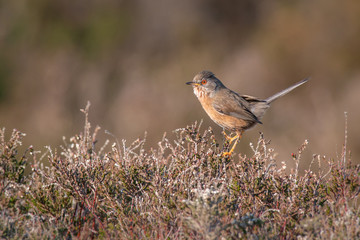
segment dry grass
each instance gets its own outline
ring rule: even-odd
[[[84,131],[68,140],[57,151],[48,147],[48,151],[42,155],[30,147],[22,154],[17,153],[24,135],[15,129],[8,141],[4,136],[4,128],[0,132],[0,237],[7,239],[170,239],[312,239],[351,239],[360,238],[360,211],[358,207],[360,187],[359,165],[353,166],[345,148],[341,159],[334,160],[314,155],[313,164],[318,164],[321,170],[316,174],[310,170],[300,174],[296,168],[287,173],[285,162],[280,166],[276,166],[274,152],[262,135],[253,147],[253,156],[247,157],[242,155],[225,158],[220,154],[229,146],[222,146],[215,139],[210,128],[202,132],[198,124],[175,130],[176,140],[172,143],[164,136],[156,149],[144,149],[145,139],[139,139],[128,145],[126,141],[116,142],[110,146],[108,141],[99,148],[97,144],[98,127],[92,132],[87,118],[89,104],[84,111],[86,120]],[[292,159],[298,163],[307,144],[306,140]],[[24,175],[24,169],[31,166],[32,170],[30,175]],[[50,163],[45,167],[44,162]]]

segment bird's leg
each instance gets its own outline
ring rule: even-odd
[[[223,156],[230,156],[234,150],[237,144],[241,138],[242,136],[242,131],[237,132],[239,131],[237,131],[235,136],[232,139],[231,137],[232,141],[231,139],[230,143],[236,139],[236,140],[231,149],[229,152],[225,152],[224,151]]]
[[[222,133],[227,141],[228,140],[231,138],[229,135],[228,136],[224,128],[223,129]]]
[[[238,140],[239,139],[239,135],[237,134],[233,137],[231,137],[228,139],[230,144],[235,140]],[[235,144],[236,144],[236,143],[235,142]]]
[[[233,145],[229,153],[230,153],[231,155],[234,150],[236,146],[240,139],[241,139],[242,135],[241,133],[237,133],[237,134],[236,138],[237,136],[236,140]]]
[[[233,138],[231,135],[227,135],[224,129],[223,129],[222,133],[227,141],[229,141],[229,143],[232,143],[237,137],[237,136],[236,134]]]

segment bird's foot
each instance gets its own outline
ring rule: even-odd
[[[237,134],[231,141],[230,139],[230,143],[235,140],[235,142],[230,150],[231,151],[225,152],[223,152],[222,155],[224,157],[230,157],[232,154],[240,138],[239,134],[238,136]]]
[[[232,154],[232,152],[228,151],[230,152],[224,152],[222,153],[222,157],[230,157]]]

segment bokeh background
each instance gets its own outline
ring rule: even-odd
[[[312,80],[274,103],[263,119],[264,124],[246,133],[236,151],[251,154],[249,142],[256,142],[260,131],[264,133],[278,154],[278,160],[292,164],[291,156],[305,140],[309,139],[309,146],[305,153],[303,165],[305,169],[313,153],[335,158],[340,155],[344,141],[344,112],[348,111],[348,146],[355,162],[360,152],[359,102],[360,98],[360,0],[339,1],[333,0],[270,1],[236,0],[221,1],[211,0],[154,1],[138,0],[127,1],[111,0],[22,0],[10,1],[2,0],[0,4],[0,127],[6,127],[8,134],[14,127],[28,134],[24,144],[43,150],[45,145],[56,146],[62,142],[62,136],[70,136],[81,131],[84,119],[79,109],[85,107],[87,100],[91,102],[90,120],[92,124],[102,126],[102,136],[109,138],[103,131],[108,130],[118,138],[131,142],[147,133],[147,147],[155,146],[166,131],[171,138],[173,130],[203,119],[203,127],[212,126],[220,142],[220,129],[206,116],[190,87],[184,84],[201,70],[211,70],[230,88],[242,94],[266,97],[310,75]]]

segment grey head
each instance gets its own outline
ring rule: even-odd
[[[197,74],[194,78],[192,82],[188,82],[185,84],[191,85],[193,86],[195,95],[199,98],[199,97],[203,97],[205,95],[211,97],[217,91],[225,87],[221,81],[217,78],[215,76],[212,72],[208,71],[201,71],[201,72]]]

